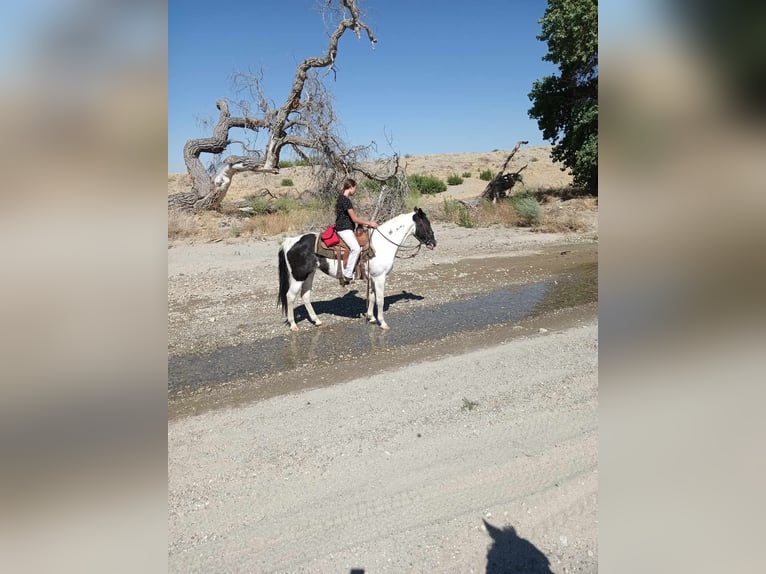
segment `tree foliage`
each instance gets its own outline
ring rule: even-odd
[[[541,21],[542,33],[536,38],[547,43],[549,52],[542,58],[558,66],[560,74],[548,76],[534,82],[529,98],[533,103],[528,115],[537,121],[545,139],[553,143],[552,159],[563,163],[572,173],[574,185],[596,195],[598,191],[598,55],[597,0],[548,0],[548,6]]]

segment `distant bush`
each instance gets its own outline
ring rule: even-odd
[[[458,225],[462,227],[469,228],[475,227],[474,226],[469,210],[462,205],[458,205]]]
[[[489,170],[483,170],[480,174],[480,180],[487,181],[491,181],[493,177],[493,173]]]
[[[456,222],[460,227],[470,228],[474,227],[474,223],[472,219],[471,214],[468,208],[452,198],[448,198],[443,201],[443,210],[445,218],[449,221]]]
[[[471,176],[471,172],[467,171],[466,171],[462,173],[462,177],[465,178],[470,178]]]
[[[298,204],[295,200],[285,197],[281,197],[276,200],[274,206],[277,212],[289,212],[298,209]]]
[[[445,198],[443,201],[443,208],[444,214],[447,219],[452,219],[454,214],[458,213],[459,205],[454,198]]]
[[[409,195],[405,199],[405,209],[408,211],[412,211],[414,208],[423,205],[421,200],[422,196],[420,192],[416,189],[410,187]]]
[[[526,193],[513,196],[510,199],[511,203],[518,214],[520,219],[520,224],[525,225],[532,225],[538,223],[542,216],[542,209],[535,197]]]
[[[447,184],[450,185],[458,185],[462,184],[464,180],[459,176],[455,174],[448,176],[447,180]]]
[[[278,166],[279,168],[283,168],[296,167],[305,166],[309,165],[309,162],[303,159],[299,159],[294,161],[288,160],[280,160]]]
[[[408,177],[408,182],[409,186],[418,192],[425,195],[431,195],[446,191],[447,187],[445,183],[441,180],[432,176],[429,176],[416,174]]]
[[[270,206],[269,202],[262,198],[250,196],[245,198],[247,203],[247,207],[249,207],[252,213],[250,214],[259,215],[270,213],[273,211]]]
[[[286,187],[293,186],[294,184],[292,179],[286,178],[281,180],[281,186]]]

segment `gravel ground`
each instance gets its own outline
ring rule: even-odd
[[[595,303],[542,317],[514,336],[475,336],[471,345],[444,347],[439,354],[401,360],[363,376],[301,391],[289,386],[275,396],[170,419],[168,427],[169,571],[177,572],[433,572],[596,572],[598,559],[597,323]],[[276,308],[276,254],[280,238],[224,243],[171,245],[168,251],[169,285],[169,355],[175,357],[290,335]],[[437,249],[397,263],[387,285],[387,295],[409,290],[426,296],[406,302],[407,309],[428,308],[504,285],[550,278],[597,255],[595,235],[540,234],[516,229],[470,229],[436,224]],[[343,295],[336,282],[322,275],[315,283],[315,302]],[[387,315],[393,331],[405,320],[395,303]],[[326,314],[327,329],[340,329],[349,318]],[[491,276],[473,277],[470,265],[491,264]],[[305,320],[298,323],[302,332],[317,328]]]
[[[284,332],[283,318],[276,307],[277,287],[277,254],[283,235],[263,240],[257,239],[212,243],[172,242],[168,250],[168,328],[169,352],[171,356],[205,351],[229,345],[254,342]],[[428,298],[412,302],[413,307],[439,304],[464,294],[490,290],[501,277],[494,276],[488,280],[471,281],[464,277],[452,275],[454,264],[467,258],[516,257],[543,255],[546,247],[568,249],[567,245],[595,245],[591,235],[550,233],[544,234],[521,229],[479,228],[469,229],[447,224],[433,224],[439,247],[432,251],[421,249],[415,258],[397,260],[387,282],[386,294],[391,295],[406,290],[428,292]],[[319,301],[342,296],[346,291],[330,278],[320,273],[315,281],[312,300]],[[538,268],[551,268],[550,264],[544,261],[529,263],[526,268],[509,267],[503,271],[513,281],[520,283],[532,280]],[[326,316],[322,318],[328,325],[343,319]],[[304,321],[301,328],[310,328]]]

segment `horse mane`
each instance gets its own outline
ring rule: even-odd
[[[412,215],[413,217],[413,212],[406,212],[395,216],[392,218],[384,222],[379,224],[379,228],[385,226],[386,228],[390,226],[395,226],[399,219],[405,220],[409,218],[409,221],[414,221]]]

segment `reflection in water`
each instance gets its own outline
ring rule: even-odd
[[[292,370],[302,367],[321,367],[329,365],[346,356],[359,356],[371,351],[390,350],[445,337],[456,333],[482,329],[487,326],[519,321],[536,313],[593,301],[597,299],[596,268],[583,267],[580,271],[555,280],[501,289],[464,300],[408,311],[405,306],[391,308],[388,316],[395,328],[385,332],[361,319],[318,328],[306,327],[298,333],[290,333],[257,343],[223,348],[207,354],[181,356],[170,358],[168,367],[169,389],[171,393]],[[355,317],[365,308],[361,298],[345,298],[322,311],[344,317]],[[398,299],[416,299],[421,297],[406,293]],[[386,306],[392,303],[386,296]]]
[[[547,291],[549,282],[522,286],[512,291],[503,289],[466,300],[401,313],[391,312],[388,317],[396,317],[396,328],[387,332],[361,319],[338,325],[308,329],[256,343],[223,348],[204,355],[189,355],[171,358],[169,362],[169,390],[174,392],[282,371],[290,370],[303,366],[329,364],[342,355],[358,356],[372,350],[398,347],[437,339],[458,332],[477,329],[499,323],[520,320],[532,313]]]

